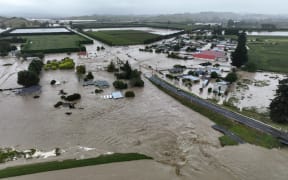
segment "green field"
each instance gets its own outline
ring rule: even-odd
[[[119,46],[128,45],[145,44],[150,42],[161,37],[161,36],[153,34],[146,32],[134,30],[113,30],[111,31],[102,31],[92,32],[90,31],[86,33],[88,35],[93,38],[103,42],[109,45],[114,45]]]
[[[288,58],[287,60],[288,54],[288,37],[248,37],[248,39],[252,39],[257,41],[249,42],[248,41],[249,52],[248,50],[249,56],[249,61],[251,62],[255,62],[256,65],[259,70],[270,71],[275,72],[288,73]]]
[[[91,43],[91,41],[81,36],[74,34],[70,35],[37,35],[23,36],[21,37],[27,39],[27,41],[22,49],[22,52],[27,53],[34,53],[39,52],[48,53],[69,52],[75,52],[79,51],[82,45],[83,44],[87,44]]]

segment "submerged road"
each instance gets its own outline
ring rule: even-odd
[[[175,87],[154,75],[150,77],[148,77],[149,80],[167,90],[177,95],[185,98],[189,100],[194,103],[198,103],[197,104],[209,109],[213,111],[237,122],[258,130],[262,132],[270,134],[275,137],[279,139],[282,143],[288,145],[288,133],[284,132],[281,131],[269,125],[263,123],[259,121],[245,116],[235,112],[231,111],[220,106],[216,105],[198,97],[192,95]]]

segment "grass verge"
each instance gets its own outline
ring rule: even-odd
[[[264,133],[261,132],[238,123],[222,115],[212,111],[209,109],[196,103],[195,103],[173,93],[168,90],[165,89],[151,81],[156,86],[163,91],[178,101],[182,104],[203,115],[210,119],[210,120],[232,132],[236,135],[238,136],[246,142],[267,148],[273,148],[280,147],[281,145],[279,141],[274,137],[268,134]]]
[[[266,124],[273,126],[273,127],[287,131],[288,131],[288,125],[286,124],[280,124],[272,121],[269,115],[269,112],[264,112],[262,113],[258,112],[253,108],[247,109],[249,108],[243,108],[241,112],[237,107],[236,108],[233,104],[229,103],[224,103],[223,105],[225,108],[243,115],[260,121]]]
[[[80,167],[112,163],[117,162],[121,162],[137,160],[152,159],[152,158],[145,155],[140,154],[136,153],[128,153],[124,154],[120,153],[114,153],[116,154],[108,155],[102,155],[98,157],[94,158],[80,160],[70,159],[72,160],[57,161],[47,162],[21,166],[9,167],[2,170],[0,170],[0,178],[5,178],[24,175],[33,174],[37,173],[50,171]]]
[[[222,136],[218,138],[220,142],[221,145],[223,146],[227,146],[238,145],[238,143],[229,137],[230,136],[225,135],[223,136]]]

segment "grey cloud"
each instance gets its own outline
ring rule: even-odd
[[[46,16],[44,15],[63,16],[81,15],[100,14],[156,14],[193,12],[208,11],[224,11],[246,13],[284,14],[287,13],[286,8],[288,4],[287,0],[275,0],[271,1],[255,0],[178,0],[68,0],[47,0],[43,1],[35,0],[0,0],[0,15],[6,15],[10,16],[17,15],[39,15]]]

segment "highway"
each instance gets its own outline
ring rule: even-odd
[[[154,75],[150,77],[148,77],[149,80],[167,90],[177,95],[185,98],[191,101],[192,102],[207,108],[228,118],[237,122],[258,130],[262,132],[270,134],[275,137],[279,139],[282,143],[288,145],[288,133],[279,130],[269,125],[263,123],[259,121],[245,116],[235,112],[229,110],[200,98],[192,95],[187,92],[186,92],[175,87]]]

